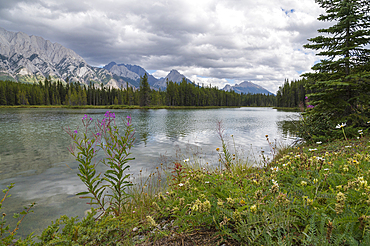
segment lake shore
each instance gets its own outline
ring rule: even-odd
[[[99,105],[91,106],[93,105],[77,106],[55,105],[21,105],[9,106],[5,106],[1,105],[0,108],[23,108],[21,109],[28,108],[57,108],[78,109],[207,109],[228,108],[241,108],[238,106],[147,106],[143,107],[136,105]]]
[[[211,166],[217,164],[218,157],[215,151],[221,145],[216,130],[216,123],[222,120],[229,142],[235,140],[236,146],[245,152],[241,154],[248,156],[253,160],[259,158],[258,154],[263,150],[268,151],[268,143],[264,137],[267,133],[274,139],[281,139],[284,143],[289,144],[294,140],[294,136],[285,127],[285,121],[297,118],[295,113],[285,112],[278,112],[270,108],[244,108],[196,109],[143,110],[139,109],[79,109],[57,108],[27,108],[1,109],[0,122],[0,128],[3,133],[0,138],[0,147],[2,151],[0,166],[1,189],[14,182],[15,186],[12,190],[12,198],[8,199],[2,208],[9,214],[19,212],[22,207],[31,202],[36,202],[35,212],[26,217],[17,235],[23,237],[34,230],[36,235],[40,235],[43,229],[62,215],[83,217],[84,211],[90,208],[85,201],[74,195],[78,192],[86,189],[76,174],[78,165],[67,149],[71,142],[70,137],[63,131],[64,127],[68,126],[82,134],[83,126],[81,120],[86,114],[95,120],[102,119],[107,110],[114,112],[120,129],[125,125],[121,119],[125,119],[129,114],[132,118],[137,138],[135,146],[132,150],[132,156],[137,158],[130,163],[130,172],[135,177],[142,169],[146,176],[167,159],[168,163],[188,158],[198,158]],[[97,173],[103,171],[104,165],[98,165]],[[9,224],[11,219],[7,216]]]
[[[238,245],[250,243],[271,245],[278,241],[298,245],[317,242],[330,242],[340,236],[342,243],[351,239],[366,243],[369,238],[368,234],[370,214],[367,205],[370,201],[369,171],[370,167],[369,142],[370,138],[366,136],[345,141],[340,139],[329,143],[306,144],[289,148],[283,148],[275,152],[271,161],[262,161],[264,168],[256,168],[239,158],[237,154],[226,148],[217,149],[220,154],[220,168],[211,168],[187,159],[181,162],[181,170],[177,165],[166,170],[167,176],[158,171],[153,173],[153,178],[133,188],[135,192],[133,197],[129,199],[121,216],[117,217],[106,216],[96,222],[92,214],[80,222],[65,217],[57,222],[58,226],[68,225],[68,229],[59,232],[54,230],[52,239],[46,233],[41,239],[43,243],[69,242],[106,244],[111,243],[126,245],[173,245],[179,244],[215,245],[225,243],[229,245]],[[167,184],[164,188],[157,176],[162,174],[162,179],[167,180]],[[225,165],[228,152],[232,165]],[[85,229],[77,234],[75,230],[80,227]],[[51,226],[44,232],[53,230]],[[317,231],[313,235],[310,231]],[[349,232],[348,225],[352,228]],[[260,231],[256,236],[255,231]]]

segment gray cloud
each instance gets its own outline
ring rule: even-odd
[[[221,86],[233,78],[237,83],[247,79],[261,85],[274,92],[283,83],[285,78],[294,79],[299,78],[299,71],[308,71],[316,59],[312,51],[304,50],[302,46],[308,39],[317,35],[317,29],[323,27],[316,19],[321,12],[314,0],[272,0],[264,2],[256,1],[186,0],[133,1],[129,0],[122,1],[114,0],[101,1],[95,0],[86,1],[64,0],[0,0],[0,26],[10,31],[21,31],[31,35],[41,36],[53,42],[57,42],[73,50],[90,64],[96,66],[104,65],[110,62],[137,64],[149,70],[158,70],[156,74],[163,74],[173,69],[177,69],[197,82],[210,83]]]

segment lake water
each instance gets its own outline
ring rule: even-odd
[[[72,129],[82,128],[81,120],[85,113],[95,119],[102,119],[106,110],[97,109],[0,109],[0,186],[1,190],[11,183],[15,183],[15,187],[11,191],[12,197],[7,199],[4,203],[1,212],[5,212],[9,215],[21,211],[22,207],[33,202],[37,203],[33,213],[28,215],[22,223],[18,235],[24,236],[33,231],[38,234],[53,221],[62,215],[83,217],[84,213],[89,207],[84,200],[77,198],[74,194],[86,190],[77,175],[78,164],[66,149],[72,142],[70,138],[62,128],[68,126]],[[185,158],[205,160],[210,165],[217,165],[218,158],[215,149],[222,146],[217,133],[217,122],[222,121],[225,131],[226,140],[232,145],[234,139],[237,146],[250,161],[257,161],[262,150],[269,154],[269,147],[264,135],[269,135],[271,140],[277,139],[281,144],[290,144],[295,139],[286,126],[299,117],[299,113],[279,111],[271,108],[223,108],[221,109],[208,109],[168,110],[164,109],[152,110],[111,110],[119,118],[131,115],[136,132],[136,143],[132,150],[132,157],[137,158],[130,163],[130,173],[137,175],[141,169],[146,173],[150,173],[162,162]]]

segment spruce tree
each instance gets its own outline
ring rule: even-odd
[[[319,29],[318,32],[324,34],[317,37],[309,39],[310,43],[303,47],[320,51],[317,55],[328,57],[315,64],[312,68],[315,72],[302,75],[309,78],[308,88],[314,92],[309,95],[310,103],[315,106],[307,115],[307,117],[312,117],[314,121],[323,116],[327,117],[335,124],[346,121],[347,125],[358,126],[363,125],[370,116],[369,101],[370,103],[370,73],[368,68],[370,60],[370,50],[366,48],[370,41],[370,8],[369,0],[315,0],[319,5],[326,10],[326,13],[319,16],[318,20],[332,22],[335,24],[327,28]]]
[[[150,102],[150,87],[148,81],[148,77],[146,73],[145,74],[142,78],[141,76],[140,87],[139,96],[140,106],[149,106]]]

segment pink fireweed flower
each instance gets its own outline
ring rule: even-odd
[[[115,118],[115,114],[109,111],[108,110],[105,114],[105,117],[110,118]]]
[[[81,119],[83,120],[88,118],[86,114],[85,114],[83,118]]]
[[[131,122],[131,117],[129,116],[125,117],[127,118],[127,126],[130,126]]]
[[[131,124],[131,117],[129,116],[127,116],[127,126],[130,126]]]
[[[77,135],[78,131],[77,130],[74,131]]]

